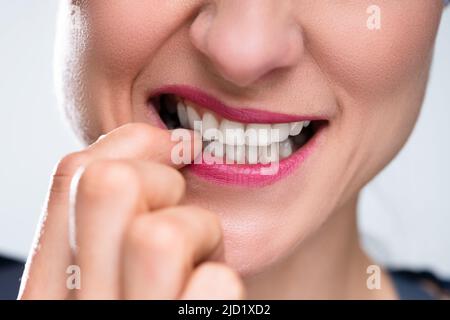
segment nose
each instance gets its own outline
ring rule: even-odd
[[[196,48],[204,54],[218,73],[225,79],[240,87],[249,86],[275,70],[289,68],[297,64],[301,57],[304,50],[304,44],[302,31],[300,25],[296,23],[292,14],[291,1],[265,0],[229,0],[223,1],[215,0],[201,10],[191,25],[190,34],[191,41]]]

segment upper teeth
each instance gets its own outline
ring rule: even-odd
[[[181,102],[178,102],[177,107],[177,112],[181,125],[185,128],[189,128],[188,114],[187,113],[185,105]]]
[[[225,119],[219,121],[214,114],[205,111],[201,117],[194,107],[188,102],[179,101],[177,104],[177,112],[181,126],[189,129],[198,130],[201,128],[203,140],[211,141],[209,148],[214,146],[215,150],[221,145],[220,151],[216,151],[215,156],[221,157],[225,155],[226,159],[240,163],[244,163],[245,159],[250,164],[259,163],[266,163],[278,160],[278,157],[285,158],[291,155],[293,151],[293,143],[290,136],[298,136],[301,132],[303,128],[309,125],[309,121],[305,121],[286,123],[267,124],[255,123],[245,124]]]

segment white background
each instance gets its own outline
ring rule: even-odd
[[[49,176],[56,161],[63,155],[80,147],[73,137],[56,105],[53,88],[52,63],[57,0],[16,0],[0,2],[0,118],[2,122],[0,129],[0,253],[21,258],[26,258],[46,193]],[[406,266],[412,268],[428,268],[442,275],[450,276],[450,145],[449,140],[450,134],[450,7],[444,15],[435,53],[435,60],[425,105],[418,125],[406,147],[392,164],[374,181],[366,188],[360,208],[360,225],[364,243],[372,255],[379,261],[395,266]]]

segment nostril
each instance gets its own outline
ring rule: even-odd
[[[200,12],[191,25],[190,34],[192,44],[205,56],[209,63],[213,72],[229,82],[240,87],[246,87],[277,70],[293,67],[298,63],[303,52],[303,32],[298,24],[292,23],[292,19],[273,18],[264,10],[258,9],[256,13],[250,13],[233,10],[226,5],[218,9],[214,6],[210,6]]]

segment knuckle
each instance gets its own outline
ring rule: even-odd
[[[98,196],[109,196],[120,193],[129,193],[134,191],[133,187],[139,185],[139,178],[133,167],[124,161],[114,160],[105,160],[101,161],[97,161],[86,167],[81,176],[78,185],[78,192],[84,196],[100,197]]]
[[[129,243],[134,247],[143,247],[147,253],[155,255],[161,255],[174,254],[180,256],[184,256],[187,251],[186,248],[186,237],[182,226],[173,219],[168,219],[165,217],[157,217],[156,216],[146,217],[141,219],[137,218],[132,224],[128,238]]]
[[[194,277],[198,279],[203,279],[203,281],[210,279],[214,279],[214,283],[215,289],[220,292],[220,297],[218,296],[213,299],[237,300],[245,298],[245,288],[243,282],[237,272],[228,266],[223,263],[213,262],[209,261],[201,264],[197,267],[194,273]]]
[[[224,286],[223,291],[227,296],[226,299],[243,299],[245,295],[245,291],[243,283],[236,271],[233,270],[229,267],[225,265],[221,264],[215,264],[216,271],[215,276],[216,280]]]
[[[171,180],[173,180],[173,183],[177,185],[185,186],[185,180],[183,176],[180,172],[180,171],[172,167],[164,166],[167,170],[167,174],[169,175]]]
[[[143,141],[153,141],[154,138],[155,140],[155,135],[157,135],[157,132],[162,131],[147,124],[143,123],[128,123],[121,128],[136,139]]]
[[[183,214],[193,215],[197,217],[196,221],[206,222],[210,222],[207,224],[211,227],[214,227],[218,229],[221,229],[221,222],[219,216],[216,214],[207,209],[194,205],[182,205],[177,207],[176,206],[176,210]]]
[[[181,198],[181,196],[185,193],[186,187],[186,183],[185,179],[181,173],[181,172],[177,170],[174,168],[166,166],[163,166],[165,171],[165,175],[166,179],[170,182],[171,189],[173,192],[173,196],[176,198]]]
[[[56,167],[52,176],[51,193],[65,193],[69,191],[72,178],[78,169],[87,163],[89,157],[86,152],[81,151],[66,155],[59,161]]]
[[[234,282],[232,281],[229,282],[230,288],[230,295],[229,299],[232,300],[232,299],[239,300],[245,299],[245,295],[246,295],[244,286],[240,280],[235,280]]]
[[[79,152],[72,153],[65,156],[58,162],[54,175],[57,176],[71,177],[75,173],[77,169],[84,165],[88,161],[88,156],[85,152],[81,151]]]
[[[124,125],[121,129],[125,133],[133,138],[134,141],[139,141],[144,146],[148,148],[153,148],[156,142],[164,140],[170,140],[170,132],[153,126],[151,126],[145,123],[129,123]]]

